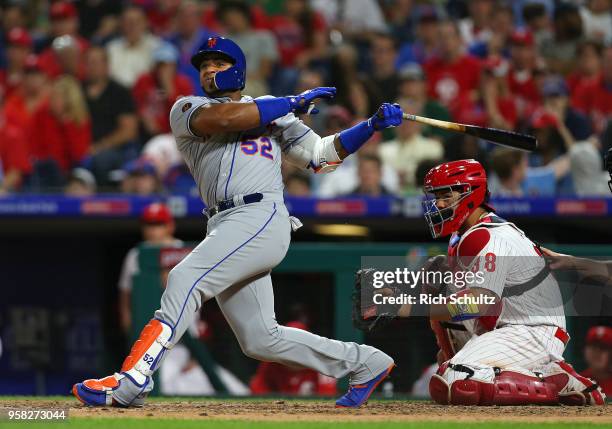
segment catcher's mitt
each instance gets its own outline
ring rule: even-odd
[[[400,305],[390,305],[376,304],[374,301],[374,295],[381,294],[388,296],[398,296],[401,291],[394,285],[387,285],[383,288],[375,288],[373,284],[373,278],[374,274],[377,270],[373,268],[365,268],[357,271],[355,276],[354,289],[352,298],[353,304],[353,324],[356,328],[366,332],[370,332],[387,324],[396,317]]]
[[[398,316],[401,304],[375,304],[374,299],[375,295],[399,297],[403,294],[414,294],[418,293],[437,294],[443,293],[445,285],[423,282],[419,285],[395,284],[386,284],[381,288],[374,288],[374,274],[377,270],[373,268],[366,268],[356,271],[354,290],[352,298],[353,304],[353,326],[365,332],[371,332],[387,324]],[[445,256],[440,255],[428,259],[422,267],[423,271],[437,271],[444,272],[449,270]],[[413,306],[411,314],[417,315],[418,311]]]

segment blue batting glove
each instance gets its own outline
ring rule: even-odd
[[[292,112],[299,114],[303,114],[307,113],[314,114],[318,113],[318,109],[311,107],[314,100],[319,98],[326,99],[331,99],[335,97],[336,93],[336,87],[318,87],[307,91],[306,91],[298,95],[285,97],[288,101]]]
[[[399,126],[402,122],[403,118],[403,113],[401,107],[397,104],[383,103],[375,114],[368,120],[368,124],[375,130],[377,131],[391,127]]]

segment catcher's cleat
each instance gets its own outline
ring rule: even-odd
[[[366,403],[368,399],[377,386],[390,374],[395,365],[393,364],[374,378],[367,382],[362,384],[354,385],[349,386],[348,392],[336,401],[336,408],[356,408]]]

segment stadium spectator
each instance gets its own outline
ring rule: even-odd
[[[186,77],[177,73],[176,66],[178,58],[178,52],[174,46],[167,42],[163,42],[152,52],[153,64],[153,69],[139,77],[133,88],[133,96],[136,101],[138,114],[143,131],[143,140],[147,140],[155,135],[160,134],[170,133],[169,113],[172,106],[178,97],[194,94],[190,80]]]
[[[297,196],[302,197],[311,195],[311,190],[310,177],[302,172],[297,171],[288,175],[284,180],[285,190],[285,194],[291,196]]]
[[[541,97],[538,85],[538,57],[533,34],[525,30],[517,30],[511,35],[510,42],[510,62],[511,66],[508,75],[508,79],[509,89],[515,98],[517,105],[519,118],[526,120],[531,114],[541,103]]]
[[[544,41],[553,37],[552,26],[551,20],[545,5],[541,3],[531,2],[526,2],[522,9],[522,15],[525,25],[523,30],[532,34],[536,46],[540,47]]]
[[[492,175],[488,179],[488,186],[489,190],[493,196],[514,197],[522,197],[525,193],[523,186],[528,167],[528,159],[525,153],[507,148],[500,148],[493,151],[491,158]]]
[[[437,55],[438,47],[438,32],[439,14],[436,8],[430,5],[418,5],[415,13],[417,22],[416,27],[415,40],[412,42],[405,42],[399,48],[396,67],[400,68],[407,63],[417,63],[422,64],[428,61]]]
[[[491,13],[491,22],[489,26],[490,29],[495,29],[486,40],[478,40],[471,43],[468,47],[470,54],[482,58],[501,56],[507,57],[508,43],[515,28],[513,24],[514,18],[512,8],[508,5],[500,4],[495,7]]]
[[[445,107],[435,100],[429,97],[427,93],[427,86],[426,77],[421,66],[417,63],[410,63],[403,66],[398,73],[398,77],[400,82],[399,89],[399,99],[409,99],[415,109],[416,114],[427,117],[446,121],[450,121],[451,117],[449,112]],[[436,139],[441,142],[448,138],[449,134],[445,131],[438,128],[427,125],[421,125],[421,131],[424,136]]]
[[[460,105],[467,100],[474,100],[479,87],[481,69],[480,62],[476,58],[466,54],[457,26],[453,21],[445,21],[439,25],[439,46],[440,56],[426,62],[424,66],[429,86],[429,95],[438,100],[450,110],[453,117],[458,117],[460,113]]]
[[[325,20],[319,13],[311,9],[307,0],[289,0],[284,2],[284,13],[270,17],[270,27],[276,38],[280,57],[280,61],[272,87],[272,93],[293,93],[300,71],[309,66],[320,65],[325,61],[328,53],[328,38]]]
[[[335,84],[337,88],[337,94],[334,99],[335,103],[339,104],[348,109],[355,117],[367,117],[370,113],[370,104],[368,95],[366,92],[364,82],[358,74],[357,67],[357,51],[352,45],[344,44],[335,49],[335,53],[331,56],[329,75],[329,80]]]
[[[372,36],[370,47],[369,55],[371,67],[366,77],[362,79],[369,98],[369,112],[374,112],[380,104],[386,101],[397,99],[398,93],[399,79],[395,67],[397,56],[397,49],[395,41],[389,34],[382,33],[378,33]]]
[[[111,184],[110,172],[117,169],[121,168],[128,159],[135,156],[134,143],[137,137],[138,125],[133,99],[129,91],[111,78],[109,72],[108,54],[103,47],[91,46],[86,53],[86,80],[84,86],[85,95],[92,122],[92,142],[90,152],[92,156],[89,165],[99,185],[103,187]]]
[[[69,35],[66,35],[55,38],[51,46],[51,51],[54,56],[55,68],[53,72],[46,71],[48,75],[53,78],[63,75],[70,75],[82,81],[84,78],[84,69],[85,65],[83,61],[83,53],[81,52],[76,39]]]
[[[541,90],[543,99],[543,109],[552,114],[564,124],[570,132],[574,140],[585,140],[590,137],[592,133],[592,129],[586,116],[570,106],[569,99],[569,90],[565,81],[561,76],[549,76],[543,82]]]
[[[161,183],[154,164],[150,161],[142,157],[137,159],[130,161],[123,167],[124,177],[121,183],[121,191],[126,194],[130,194],[144,196],[154,195],[160,192],[161,188]]]
[[[495,5],[494,0],[473,0],[468,2],[468,9],[469,15],[458,22],[458,26],[460,31],[461,36],[465,45],[468,46],[478,42],[488,42],[493,34],[492,23],[492,18]]]
[[[155,0],[147,1],[140,0],[133,2],[140,5],[144,8],[151,32],[161,38],[169,35],[173,31],[174,27],[175,17],[181,2],[180,0]]]
[[[70,170],[84,161],[90,149],[91,137],[91,127],[90,118],[85,99],[79,83],[73,76],[63,76],[53,82],[48,101],[41,105],[33,115],[30,127],[28,131],[30,148],[35,161],[32,185],[37,188],[54,188],[61,187],[64,183],[65,177]]]
[[[383,163],[390,166],[395,169],[399,176],[401,188],[405,192],[416,192],[416,179],[415,175],[418,164],[425,159],[430,159],[439,160],[443,158],[444,152],[442,144],[437,140],[423,136],[421,132],[421,125],[413,121],[404,121],[401,125],[396,128],[396,139],[386,142],[380,144],[378,152]],[[403,99],[398,101],[404,113],[417,114],[416,106],[409,100]]]
[[[588,366],[580,375],[594,379],[602,389],[606,395],[612,395],[612,328],[608,326],[594,326],[588,330],[586,338],[586,345],[584,351],[585,360]]]
[[[515,129],[518,119],[518,112],[516,100],[510,90],[507,77],[510,68],[508,61],[500,57],[489,57],[484,63],[481,84],[482,103],[484,107],[485,120],[483,124],[496,128],[511,130]],[[478,124],[476,119],[470,123]]]
[[[583,39],[583,23],[579,11],[575,5],[568,3],[560,3],[555,9],[553,22],[554,32],[552,37],[542,41],[539,50],[547,62],[548,65],[552,71],[562,74],[567,74],[573,69],[576,57],[577,48]]]
[[[353,0],[349,1],[341,0],[311,0],[312,7],[324,16],[329,26],[333,28],[332,40],[338,42],[342,41],[345,38],[351,41],[364,41],[368,40],[372,33],[385,31],[387,27],[382,10],[376,0]]]
[[[573,136],[558,114],[541,109],[533,114],[531,125],[532,132],[538,141],[538,150],[529,156],[529,166],[534,167],[548,168],[542,170],[543,176],[536,184],[538,188],[537,195],[555,195],[555,193],[566,193],[571,191],[572,184],[570,174],[570,161],[566,151],[570,149],[575,143]]]
[[[273,68],[279,57],[278,47],[274,36],[270,31],[254,29],[250,9],[245,2],[237,0],[229,0],[220,4],[217,13],[219,18],[223,25],[228,37],[238,44],[244,52],[248,66],[245,93],[255,97],[269,94],[268,80],[271,76]]]
[[[80,34],[94,44],[101,44],[105,43],[118,31],[119,23],[119,18],[123,2],[120,0],[107,0],[103,1],[94,1],[76,2],[80,24],[79,29]]]
[[[19,127],[7,121],[4,114],[0,110],[0,196],[5,194],[14,192],[19,190],[26,176],[31,172],[32,168],[28,154],[27,140],[24,131]],[[0,105],[3,97],[0,94]]]
[[[602,70],[601,63],[602,52],[603,50],[602,45],[597,41],[587,40],[579,45],[577,52],[577,66],[575,70],[567,76],[567,83],[570,94],[574,97],[576,93],[576,89],[581,86],[593,83],[599,78]]]
[[[322,15],[310,7],[307,0],[288,0],[283,3],[284,8],[283,13],[270,17],[270,27],[276,37],[280,58],[280,65],[285,68],[304,68],[312,62],[319,62],[323,60],[327,52],[327,38],[326,23]]]
[[[609,0],[587,0],[585,5],[583,4],[580,8],[580,13],[585,31],[585,36],[590,39],[595,39],[601,42],[608,40],[612,40],[612,2]]]
[[[337,394],[336,379],[320,374],[313,370],[304,368],[293,368],[274,362],[261,362],[250,382],[251,393],[258,395],[274,394],[287,395],[310,396],[314,395],[331,396]],[[308,326],[299,321],[290,321],[284,325],[289,328],[308,330]]]
[[[174,138],[172,134],[161,134],[155,136],[145,143],[142,150],[142,157],[153,163],[156,169],[158,177],[165,177],[169,170],[175,166],[180,164],[184,164],[183,158],[179,151]]]
[[[53,2],[49,10],[49,14],[51,25],[50,37],[51,43],[40,55],[40,61],[41,67],[49,77],[55,78],[67,71],[80,79],[83,77],[84,64],[83,61],[83,55],[90,43],[79,34],[79,20],[76,8],[72,2],[65,1]]]
[[[16,90],[23,81],[25,66],[27,58],[32,52],[32,48],[33,44],[32,39],[26,29],[18,27],[13,29],[7,33],[6,40],[7,45],[6,52],[7,65],[5,69],[0,68],[0,96],[5,100]]]
[[[12,95],[8,97],[4,105],[4,113],[7,121],[25,131],[34,128],[30,126],[32,116],[42,103],[46,101],[48,94],[47,80],[46,76],[41,70],[38,58],[32,54],[25,60],[24,76],[22,85],[14,91]]]
[[[541,167],[529,167],[527,153],[508,148],[497,148],[492,152],[490,161],[491,171],[489,183],[489,190],[493,196],[512,197],[535,196],[555,196],[558,179],[562,178],[569,172],[569,161],[567,156],[561,156],[552,161],[549,165]]]
[[[392,0],[381,4],[384,8],[384,12],[389,32],[400,46],[401,44],[414,42],[415,36],[418,10],[413,0]]]
[[[579,196],[588,196],[607,195],[609,191],[607,184],[608,176],[608,172],[603,169],[601,158],[601,145],[598,138],[592,137],[585,141],[577,142],[569,148],[568,152],[570,159],[570,165],[574,191]]]
[[[257,3],[263,3],[244,0],[240,1],[247,1],[252,22],[252,28],[259,30],[269,30],[269,18],[267,9],[276,9],[271,11],[274,14],[282,12],[282,2],[275,1],[271,2],[265,1],[263,5]],[[208,2],[204,2],[203,12],[201,18],[202,25],[207,29],[213,32],[221,34],[224,30],[222,23],[221,23],[218,11],[222,1],[210,1]]]
[[[28,28],[28,11],[30,10],[29,5],[23,2],[4,2],[3,5],[1,21],[2,29],[6,34],[15,28]]]
[[[589,116],[594,128],[596,134],[600,134],[604,131],[608,121],[612,118],[612,44],[604,48],[602,59],[602,72],[599,78],[592,82],[587,82],[577,87],[572,100],[575,107]]]
[[[65,187],[64,188],[64,194],[68,196],[79,197],[87,197],[95,195],[97,186],[94,175],[87,169],[78,167],[72,170],[69,176]]]
[[[382,182],[382,161],[376,154],[364,154],[358,158],[358,186],[350,192],[347,196],[358,196],[377,197],[393,195],[384,185]]]
[[[174,45],[179,51],[179,58],[177,68],[178,72],[188,77],[192,83],[192,86],[195,90],[194,94],[199,95],[203,95],[203,91],[200,86],[199,71],[194,68],[190,61],[191,57],[208,38],[217,35],[201,26],[202,7],[200,3],[193,0],[181,2],[178,9],[176,19],[176,32],[169,37],[168,41]]]
[[[144,12],[140,7],[134,6],[128,6],[123,12],[121,16],[121,37],[115,39],[108,43],[107,48],[109,59],[111,77],[116,81],[127,88],[131,88],[139,76],[147,72],[152,68],[153,62],[152,56],[153,52],[160,42],[159,38],[151,34],[148,30],[148,25],[146,16]]]

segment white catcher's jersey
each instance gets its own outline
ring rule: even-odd
[[[549,325],[565,328],[565,320],[562,296],[556,279],[547,271],[542,271],[545,267],[545,260],[533,242],[517,227],[493,214],[489,214],[460,237],[453,235],[449,249],[449,256],[457,255],[456,260],[463,270],[470,270],[480,272],[484,281],[480,285],[477,281],[469,285],[486,288],[493,291],[502,298],[503,309],[497,321],[497,327],[511,324],[530,325]],[[538,282],[532,279],[538,280],[538,274],[544,278]]]
[[[281,151],[291,160],[305,169],[313,162],[303,151],[294,149],[298,146],[321,138],[292,113],[277,119],[268,126],[246,131],[218,134],[202,137],[196,136],[189,128],[190,117],[197,109],[208,104],[230,102],[229,98],[216,99],[196,96],[189,96],[178,99],[170,111],[170,122],[179,150],[183,156],[197,184],[202,199],[208,207],[237,195],[243,195],[258,192],[270,195],[272,200],[282,201],[283,184],[281,173]],[[252,102],[253,98],[243,95],[240,102]]]

